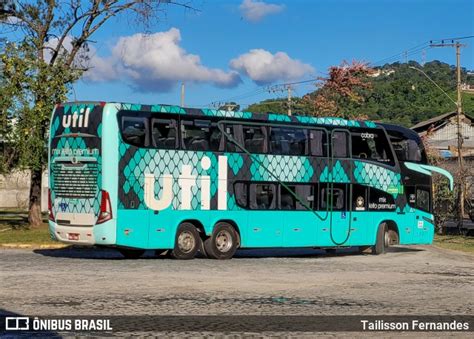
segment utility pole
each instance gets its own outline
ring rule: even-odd
[[[463,144],[463,140],[461,126],[462,105],[461,88],[461,79],[460,52],[460,48],[466,46],[457,42],[451,41],[451,43],[446,43],[442,40],[440,44],[434,44],[430,42],[430,47],[456,47],[456,63],[457,85],[457,99],[456,103],[457,109],[457,141],[458,155],[459,177],[460,182],[459,185],[459,210],[458,212],[459,222],[458,226],[460,230],[463,226],[464,212],[465,187],[464,178],[464,169],[463,152],[462,148]]]
[[[292,108],[291,110],[292,104],[292,89],[291,85],[287,85],[287,99],[288,109],[287,113],[289,117],[290,116],[292,115]]]
[[[183,107],[184,107],[185,93],[185,84],[183,81],[181,84],[181,95],[180,106]]]

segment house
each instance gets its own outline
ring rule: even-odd
[[[437,151],[441,157],[448,159],[451,158],[457,158],[458,154],[458,139],[457,112],[450,112],[421,122],[410,128],[417,132],[423,139],[428,148],[432,151]],[[474,157],[474,118],[462,113],[460,119],[461,123],[461,133],[463,142],[462,147],[463,157]]]

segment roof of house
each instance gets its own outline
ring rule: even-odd
[[[449,119],[457,114],[457,113],[458,112],[454,111],[453,112],[449,112],[432,118],[424,121],[422,121],[411,127],[411,129],[416,131],[417,132],[422,132],[426,130],[432,126],[433,125],[435,126],[440,124]],[[472,122],[474,122],[474,118],[464,114],[464,117],[468,119]]]

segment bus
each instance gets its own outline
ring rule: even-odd
[[[432,211],[432,175],[435,171],[448,177],[452,188],[452,175],[440,168],[428,165],[423,143],[414,131],[394,125],[329,117],[296,116],[191,108],[167,105],[151,105],[97,102],[73,102],[56,105],[52,115],[49,144],[49,227],[52,238],[70,244],[116,247],[126,258],[139,258],[146,250],[167,251],[176,259],[193,259],[198,251],[210,259],[231,259],[237,249],[298,247],[321,248],[329,251],[344,247],[355,247],[380,255],[389,246],[396,244],[432,244],[435,226]]]

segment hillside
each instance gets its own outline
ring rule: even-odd
[[[382,67],[376,69],[376,73],[371,79],[373,89],[364,93],[365,101],[361,104],[353,104],[341,103],[344,112],[350,112],[357,115],[367,115],[370,119],[378,121],[389,122],[406,126],[411,126],[419,122],[444,113],[456,110],[456,106],[431,82],[421,73],[408,67],[415,67],[421,69],[442,88],[456,101],[456,70],[454,66],[438,61],[429,62],[422,66],[413,60],[408,63],[387,64]],[[269,100],[249,105],[248,110],[254,112],[286,112],[286,104],[284,100]],[[295,98],[293,109],[294,114],[310,115],[311,110],[307,103],[300,98]],[[474,115],[474,94],[463,93],[463,111],[469,115]],[[462,74],[462,82],[474,84],[474,75],[469,75],[464,68]],[[308,95],[315,95],[316,91]]]

